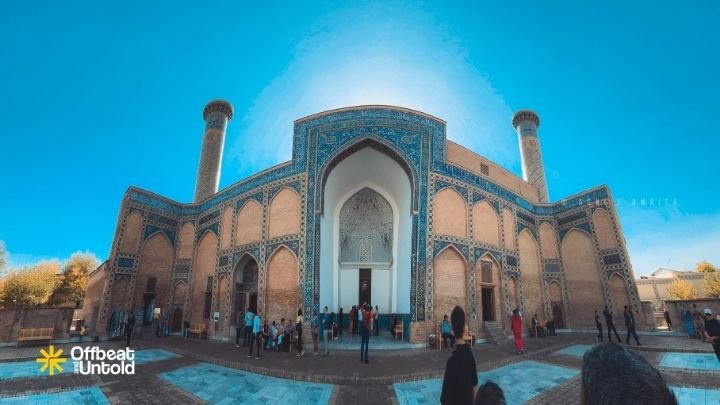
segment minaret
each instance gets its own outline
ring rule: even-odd
[[[196,184],[194,202],[198,203],[218,192],[222,155],[227,124],[233,115],[233,108],[229,102],[222,100],[215,100],[208,103],[203,112],[203,118],[206,123]]]
[[[523,179],[537,188],[539,193],[539,201],[546,204],[549,200],[545,174],[540,151],[540,147],[537,132],[540,122],[538,115],[534,112],[530,110],[520,110],[513,115],[512,124],[516,130],[519,137],[523,175]]]

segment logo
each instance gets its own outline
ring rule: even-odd
[[[55,369],[59,373],[63,371],[63,367],[59,364],[65,363],[68,359],[60,357],[64,351],[61,348],[56,351],[53,345],[49,345],[48,351],[45,351],[45,349],[40,349],[40,355],[43,357],[38,357],[35,361],[42,364],[39,371],[42,373],[47,371],[51,376],[55,374]]]
[[[135,351],[128,348],[116,350],[108,349],[102,349],[96,346],[86,347],[74,346],[71,351],[71,357],[74,363],[74,371],[79,374],[86,375],[130,375],[134,374],[135,368]]]

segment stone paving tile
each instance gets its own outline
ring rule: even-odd
[[[537,395],[575,376],[580,372],[576,369],[572,369],[549,364],[526,360],[478,374],[478,384],[481,385],[488,381],[492,381],[498,384],[503,390],[508,405],[521,404],[531,399]],[[433,403],[439,399],[442,388],[442,379],[432,379],[428,380],[393,384],[399,404],[412,404]]]
[[[682,353],[670,352],[664,354],[659,364],[660,366],[668,368],[692,369],[711,371],[720,371],[720,363],[714,353],[713,354],[697,353]]]
[[[671,387],[680,405],[693,405],[716,404],[720,404],[720,390],[714,389],[705,389],[685,387]]]
[[[576,344],[578,345],[573,345],[557,351],[553,352],[553,354],[558,355],[562,355],[582,358],[585,353],[591,349],[594,345],[580,344]]]
[[[355,404],[371,404],[376,405],[389,404],[393,404],[397,403],[392,385],[385,385],[375,384],[373,385],[336,385],[332,396],[329,403],[336,404],[342,404],[346,405]]]
[[[99,405],[109,404],[108,400],[99,388],[95,387],[84,388],[64,391],[13,397],[0,400],[4,404],[26,404],[28,403],[37,405],[72,404]]]
[[[449,353],[426,349],[382,351],[370,351],[370,365],[361,364],[356,351],[336,351],[326,358],[314,356],[309,352],[301,359],[290,353],[263,353],[262,360],[246,359],[247,348],[236,349],[231,343],[202,340],[188,340],[174,337],[158,339],[152,335],[132,341],[131,346],[135,349],[159,349],[184,356],[138,365],[135,376],[84,376],[70,373],[47,377],[0,380],[0,396],[53,392],[95,386],[101,389],[111,403],[169,403],[188,404],[205,402],[156,377],[161,373],[203,362],[269,375],[304,381],[327,382],[336,384],[329,402],[346,405],[354,403],[397,403],[392,387],[392,383],[441,378]],[[562,334],[544,339],[526,339],[526,355],[515,356],[511,339],[499,346],[477,345],[472,349],[480,373],[521,361],[530,359],[580,370],[582,358],[552,354],[560,349],[577,344],[594,344],[594,334]],[[711,345],[686,338],[640,335],[643,346],[629,346],[656,367],[666,351],[711,353]],[[720,388],[720,373],[658,367],[669,385],[680,387],[713,390]],[[529,403],[579,403],[579,378],[575,377],[537,395]],[[10,361],[36,359],[40,346],[14,348],[10,347],[0,348],[0,360]],[[102,342],[98,345],[105,348],[120,348],[124,342]],[[67,351],[76,344],[58,345]],[[306,349],[312,347],[306,343]]]
[[[333,385],[285,380],[273,377],[268,377],[207,363],[200,363],[194,365],[166,372],[159,375],[161,379],[206,401],[216,404],[252,403],[273,404],[327,404],[333,391]]]

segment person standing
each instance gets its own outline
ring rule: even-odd
[[[331,338],[332,331],[330,323],[330,318],[328,312],[328,308],[329,307],[325,306],[322,318],[322,336],[324,343],[323,348],[324,346],[323,356],[329,356],[329,342]]]
[[[373,314],[374,332],[375,336],[379,336],[379,309],[377,305],[376,304]]]
[[[635,324],[634,317],[631,310],[629,310],[627,304],[624,308],[624,313],[623,313],[625,324],[627,329],[626,344],[630,345],[630,336],[632,335],[636,341],[637,345],[641,345],[638,339],[637,335],[635,331]]]
[[[698,339],[703,340],[704,338],[704,317],[697,308],[696,304],[693,304],[693,310],[694,328]]]
[[[353,336],[354,330],[354,326],[355,312],[356,308],[353,304],[349,313],[349,324],[348,333]]]
[[[720,322],[716,319],[713,318],[711,308],[705,308],[704,311],[705,318],[704,323],[703,335],[705,341],[712,343],[713,348],[717,358],[720,362]]]
[[[244,328],[245,326],[244,315],[243,311],[238,311],[236,315],[235,323],[236,327],[236,340],[235,347],[240,347],[239,344],[240,338],[242,334],[243,336],[243,340],[245,340],[244,335]]]
[[[132,334],[134,329],[135,323],[135,317],[132,311],[128,311],[128,316],[127,316],[125,328],[126,328],[126,346],[129,347],[130,342]]]
[[[665,306],[663,308],[663,312],[666,323],[668,326],[669,331],[672,331],[672,323],[671,321],[669,312]]]
[[[444,315],[441,327],[441,334],[443,341],[444,346],[445,344],[446,351],[450,351],[450,349],[454,347],[455,342],[456,338],[452,333],[451,326],[448,320],[448,316]],[[450,340],[450,346],[448,346],[447,341]]]
[[[344,308],[340,307],[338,315],[338,332],[339,336],[342,336],[343,332],[343,324],[344,318],[343,309]]]
[[[303,333],[302,327],[304,319],[303,317],[303,313],[301,308],[299,308],[298,311],[296,322],[295,330],[297,334],[297,352],[298,352],[297,356],[300,357],[304,355],[304,351],[302,341],[302,331]]]
[[[602,325],[600,321],[600,318],[597,311],[595,311],[595,319],[596,327],[598,331],[598,335],[596,337],[596,342],[603,342],[603,334]]]
[[[511,318],[512,332],[513,330],[515,348],[516,348],[518,354],[524,354],[524,344],[522,336],[522,318],[518,309],[517,308],[513,310],[513,314]]]
[[[246,312],[244,316],[245,323],[244,342],[245,347],[252,345],[252,338],[254,333],[253,331],[254,319],[255,315],[252,311],[250,307],[248,307]]]
[[[444,376],[440,400],[441,404],[464,405],[472,405],[474,400],[474,389],[478,384],[476,365],[473,354],[469,346],[463,342],[457,345],[457,349],[453,353],[447,361]],[[455,306],[451,313],[451,317],[452,329],[456,336],[461,336],[465,327],[465,313],[461,307]]]
[[[313,343],[313,355],[317,355],[319,351],[318,346],[319,334],[318,319],[317,316],[313,322],[312,321],[311,331]]]
[[[259,313],[254,315],[253,320],[251,332],[252,332],[250,343],[250,350],[247,357],[252,357],[253,345],[255,344],[257,348],[257,352],[255,358],[260,360],[260,353],[262,345],[262,320]]]
[[[693,321],[693,314],[688,307],[683,312],[683,316],[684,326],[689,339],[695,336],[695,331]]]
[[[368,356],[368,348],[369,344],[370,332],[372,320],[372,307],[369,305],[365,305],[361,311],[363,321],[360,326],[361,338],[361,361],[367,364],[369,363]]]
[[[605,311],[604,309],[603,314],[606,320],[606,325],[608,329],[608,339],[610,343],[612,342],[612,338],[611,331],[613,331],[619,343],[623,342],[622,341],[614,325],[612,312],[609,310],[608,306],[605,306]]]

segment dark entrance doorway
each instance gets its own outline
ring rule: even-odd
[[[563,315],[562,308],[562,302],[552,302],[551,304],[552,306],[553,320],[555,324],[555,328],[565,328]]]
[[[257,314],[257,293],[253,293],[249,294],[249,305],[248,305],[253,313],[256,314]]]
[[[144,293],[143,300],[143,320],[142,318],[143,325],[148,325],[152,324],[153,318],[153,314],[155,306],[155,293]]]
[[[172,331],[175,332],[180,332],[182,329],[182,308],[180,307],[176,307],[173,313],[172,324]]]
[[[360,304],[366,303],[371,304],[371,269],[367,268],[363,269],[359,269],[359,293],[358,295]]]
[[[258,274],[258,264],[250,255],[246,255],[236,264],[234,278],[234,306],[231,321],[234,324],[238,312],[244,312],[249,308],[255,314],[257,314]]]
[[[493,292],[493,288],[482,288],[481,294],[482,304],[482,313],[483,321],[495,321],[494,301]]]

